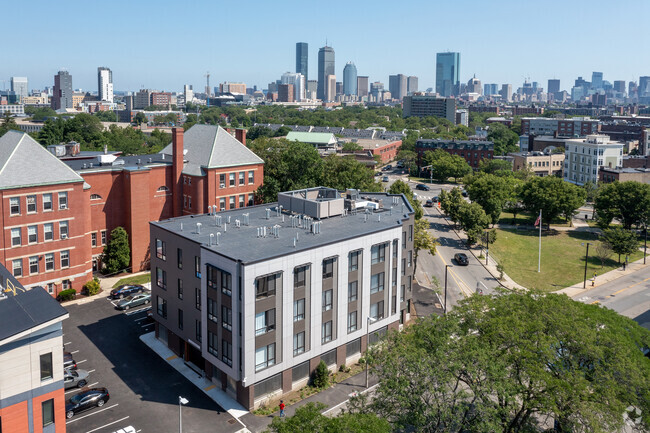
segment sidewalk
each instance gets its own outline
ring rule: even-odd
[[[102,299],[109,295],[115,283],[124,278],[142,275],[151,273],[148,271],[144,271],[131,274],[120,274],[119,276],[111,277],[98,277],[100,283],[101,291],[97,295],[91,296],[82,296],[71,301],[67,301],[62,303],[63,306],[70,305],[80,305],[92,302],[97,299]],[[146,283],[142,285],[150,290],[151,288],[151,283]]]

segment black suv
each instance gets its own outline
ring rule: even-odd
[[[469,265],[469,261],[467,255],[463,253],[456,253],[454,256],[454,258],[458,265],[464,266],[468,266]]]
[[[140,293],[144,290],[144,287],[140,285],[130,285],[121,285],[114,289],[110,293],[110,297],[114,299],[123,298],[129,295]]]
[[[109,400],[110,396],[107,388],[93,388],[82,391],[71,398],[65,402],[66,418],[71,419],[76,413],[95,407],[101,407]]]
[[[430,187],[428,185],[422,184],[417,184],[416,187],[417,190],[428,191],[430,191]]]

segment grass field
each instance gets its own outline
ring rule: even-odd
[[[121,278],[118,282],[114,284],[113,288],[115,288],[121,285],[126,284],[141,284],[146,283],[151,281],[151,275],[152,274],[148,273],[147,274],[139,275],[131,277]]]
[[[555,291],[583,281],[584,275],[586,242],[591,242],[587,273],[587,278],[591,278],[595,272],[599,275],[619,267],[617,262],[618,256],[613,254],[606,262],[603,268],[599,258],[595,256],[595,243],[597,236],[591,233],[573,231],[569,232],[560,232],[542,233],[542,245],[541,272],[537,273],[538,261],[538,230],[497,229],[497,241],[490,248],[490,252],[504,267],[505,273],[519,284],[527,288],[534,288],[545,291]],[[634,261],[643,257],[642,252],[638,252],[629,257],[630,262]]]

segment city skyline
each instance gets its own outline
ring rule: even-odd
[[[0,65],[0,77],[4,89],[9,88],[10,76],[28,77],[30,89],[54,85],[52,78],[59,70],[66,70],[74,77],[73,88],[88,91],[97,91],[97,67],[104,65],[113,70],[115,91],[134,91],[143,87],[171,91],[181,91],[184,84],[191,84],[197,89],[204,88],[206,71],[210,71],[213,85],[226,81],[243,82],[263,88],[286,72],[295,70],[296,42],[309,43],[309,70],[315,75],[318,49],[326,44],[335,50],[338,61],[334,73],[339,81],[347,62],[354,62],[360,75],[387,84],[389,75],[402,74],[419,77],[420,90],[435,86],[436,53],[450,51],[462,53],[460,81],[465,82],[475,74],[484,83],[512,84],[515,90],[527,77],[545,87],[548,79],[561,79],[561,89],[568,90],[579,75],[589,81],[593,71],[603,72],[603,80],[638,81],[640,76],[650,75],[650,59],[633,51],[634,44],[615,43],[612,35],[621,33],[631,41],[644,39],[642,26],[628,26],[629,16],[645,16],[650,10],[650,5],[641,1],[629,1],[616,8],[604,1],[549,2],[548,6],[535,11],[535,21],[544,24],[536,34],[525,38],[513,37],[520,31],[528,29],[531,6],[507,0],[497,5],[467,0],[453,5],[410,2],[404,6],[417,12],[418,21],[411,15],[396,19],[386,31],[368,32],[390,3],[380,2],[353,4],[335,1],[327,14],[314,5],[292,2],[308,19],[292,22],[291,26],[277,25],[288,18],[270,4],[255,1],[248,4],[244,21],[232,10],[202,1],[189,2],[185,11],[188,17],[181,20],[164,3],[144,2],[135,4],[117,0],[113,8],[106,9],[97,4],[73,1],[65,9],[43,1],[35,1],[28,6],[17,2],[3,6],[3,13],[14,18],[5,24],[9,31],[20,35],[21,43],[7,46],[6,57],[14,60]],[[57,24],[71,13],[83,22],[101,17],[95,24],[114,26],[110,38],[102,39],[100,51],[97,38],[61,37],[56,44],[42,45],[43,36],[61,33]],[[369,18],[346,28],[345,34],[331,31],[338,10]],[[31,18],[35,10],[48,18],[41,31],[24,32],[21,21]],[[460,10],[473,10],[476,25],[464,25],[462,37],[455,31]],[[212,16],[223,26],[217,35],[208,30],[196,34],[200,21],[192,17],[201,17],[208,25]],[[436,22],[435,31],[417,34],[409,30],[427,17]],[[584,32],[580,22],[602,22],[607,24],[607,32]],[[176,31],[159,34],[159,22],[172,19]],[[244,22],[251,32],[238,31]],[[491,22],[488,36],[482,23]],[[564,45],[588,49],[560,49]],[[594,57],[594,50],[608,54]],[[268,28],[270,37],[263,34]]]

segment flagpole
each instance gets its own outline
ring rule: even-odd
[[[540,208],[539,221],[539,243],[538,262],[538,273],[541,272],[541,242],[542,222],[542,211]]]

